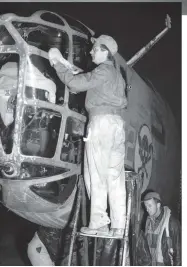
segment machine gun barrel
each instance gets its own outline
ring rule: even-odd
[[[165,21],[166,28],[160,32],[160,33],[145,46],[136,53],[127,63],[127,65],[131,66],[131,67],[141,59],[155,44],[166,34],[171,27],[171,19],[167,13]]]

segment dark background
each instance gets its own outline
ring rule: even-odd
[[[0,14],[9,13],[14,13],[21,16],[29,16],[37,10],[45,10],[57,12],[59,15],[68,14],[82,22],[98,34],[107,34],[113,36],[116,40],[119,46],[119,52],[126,60],[130,59],[137,51],[145,45],[161,31],[165,28],[165,18],[166,14],[170,15],[172,22],[172,28],[156,46],[151,49],[133,68],[139,73],[139,75],[150,80],[158,91],[169,104],[176,119],[180,131],[181,126],[181,3],[74,3],[54,3],[44,2],[38,3],[0,2]],[[37,226],[21,218],[9,211],[0,205],[0,265],[5,266],[29,265],[26,253],[28,243],[33,236],[34,232],[37,228]]]
[[[14,13],[23,16],[29,16],[37,10],[47,10],[57,12],[60,16],[64,13],[72,16],[85,24],[98,34],[107,34],[113,36],[116,40],[119,46],[119,52],[126,60],[130,59],[137,51],[145,45],[161,31],[165,28],[165,18],[167,13],[171,17],[172,23],[172,29],[133,67],[143,78],[149,79],[158,91],[169,104],[176,119],[179,129],[181,128],[181,11],[182,13],[181,3],[120,3],[95,3],[78,3],[74,2],[70,3],[48,2],[35,2],[29,3],[25,2],[9,3],[0,3],[0,13]]]

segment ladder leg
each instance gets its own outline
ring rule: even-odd
[[[128,243],[129,227],[130,222],[131,206],[132,196],[131,191],[128,196],[128,200],[127,213],[126,223],[125,230],[124,245],[123,250],[122,265],[123,266],[127,265],[126,264],[126,260],[128,249],[129,241]]]
[[[93,262],[93,266],[96,266],[97,252],[97,238],[94,238],[94,249]]]
[[[77,226],[79,215],[81,200],[81,179],[79,176],[78,187],[78,192],[76,206],[75,216],[73,228],[71,240],[70,245],[68,261],[68,266],[71,266],[72,259],[73,253],[74,244],[77,233]]]
[[[82,214],[81,214],[82,216],[82,222],[83,226],[87,226],[87,218],[86,213],[87,215],[86,206],[86,195],[84,182],[82,177],[81,176],[82,181],[81,185],[82,193],[82,206],[81,204],[82,210],[81,208]],[[84,256],[84,260],[83,265],[85,266],[89,266],[88,249],[88,238],[84,236],[83,239]]]

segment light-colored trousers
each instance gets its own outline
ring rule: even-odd
[[[99,115],[91,117],[88,127],[88,139],[85,144],[84,163],[84,175],[86,188],[91,201],[91,207],[89,228],[98,228],[109,223],[111,220],[111,228],[125,228],[126,202],[125,173],[124,167],[125,149],[125,137],[124,122],[120,116],[114,115]],[[107,197],[108,197],[110,209],[110,220],[106,211],[107,209]]]

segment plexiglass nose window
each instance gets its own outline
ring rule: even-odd
[[[3,149],[4,149],[5,153],[9,154],[12,152],[13,142],[13,137],[15,121],[16,107],[17,101],[17,97],[19,70],[19,55],[17,54],[5,53],[4,54],[0,54],[0,137]]]
[[[14,39],[12,37],[8,31],[3,24],[2,26],[1,24],[0,29],[0,45],[14,45],[15,43]]]
[[[64,102],[65,86],[58,77],[54,68],[50,66],[49,60],[46,59],[40,56],[34,55],[34,54],[29,57],[29,58],[27,62],[27,69],[25,79],[25,94],[27,98],[32,99],[37,99],[55,104],[63,105]]]
[[[68,55],[69,47],[69,41],[67,33],[57,29],[45,25],[37,24],[39,23],[18,22],[14,21],[13,24],[24,40],[30,45],[36,46],[38,48],[47,52],[48,52],[51,47],[55,47],[59,49],[65,58],[67,59]]]
[[[79,32],[89,36],[91,35],[90,32],[87,27],[86,27],[81,23],[70,16],[66,14],[63,14],[63,18],[65,18],[70,27],[76,31],[80,31]]]
[[[61,121],[61,117],[60,113],[47,109],[30,106],[26,106],[24,110],[22,125],[21,138],[21,150],[24,155],[34,156],[38,156],[50,158],[54,156],[56,149]]]
[[[86,39],[79,36],[74,35],[73,38],[73,61],[74,65],[80,68],[85,72],[90,71],[94,68],[94,63],[93,65],[91,57],[90,53],[92,45],[91,45],[90,41],[86,40]],[[85,98],[86,92],[81,92],[83,93],[75,94],[71,94],[70,92],[69,99],[69,108],[84,115],[86,115],[85,104]]]
[[[62,147],[60,159],[63,161],[71,163],[76,164],[81,162],[81,157],[83,152],[82,149],[82,137],[84,134],[84,123],[81,121],[77,119],[72,117],[68,117],[66,123],[65,135],[64,136],[63,145]]]
[[[89,71],[93,65],[90,53],[92,45],[91,45],[90,41],[87,40],[81,37],[74,35],[73,38],[73,64],[77,66],[85,71]]]

